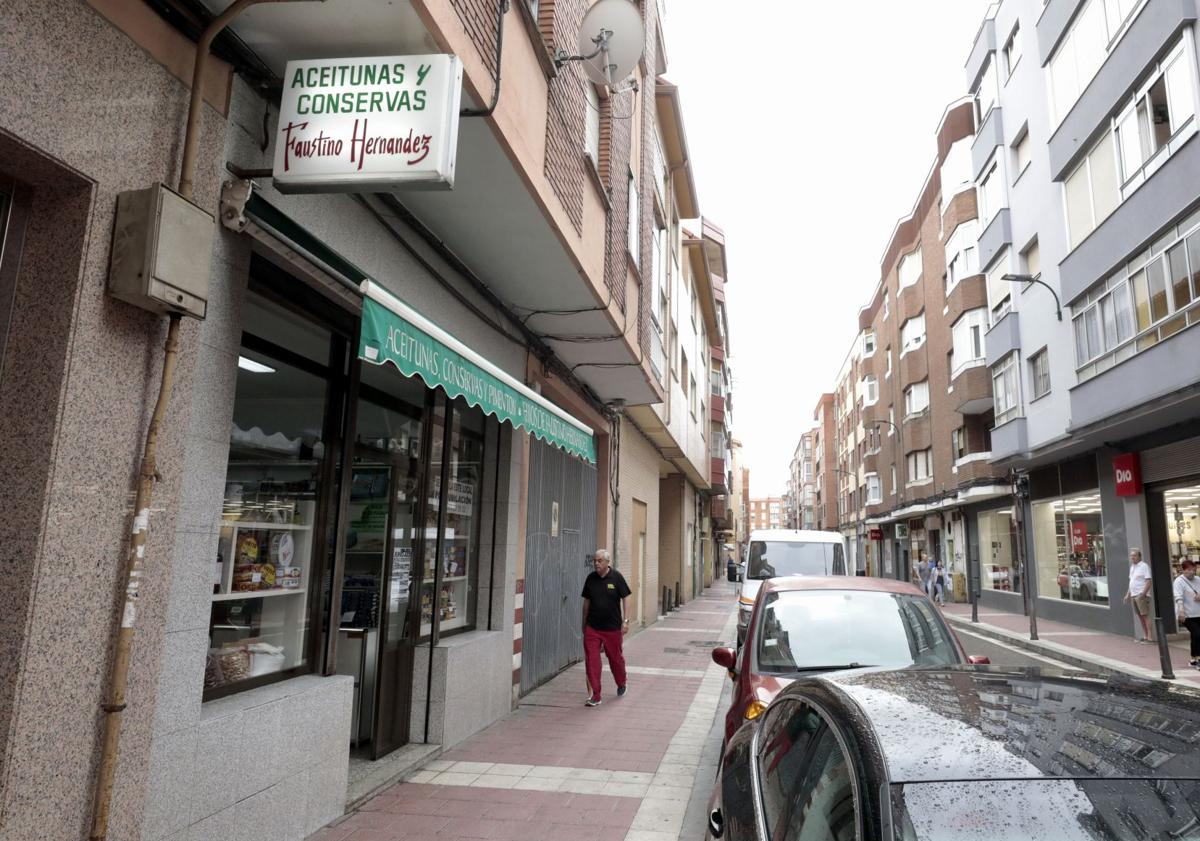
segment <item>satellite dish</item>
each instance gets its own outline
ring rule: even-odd
[[[629,0],[598,0],[587,12],[582,22],[578,38],[578,57],[582,62],[586,75],[594,84],[610,87],[627,77],[640,59],[643,51],[645,35],[640,10]]]

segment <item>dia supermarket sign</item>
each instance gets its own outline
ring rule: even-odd
[[[320,192],[376,192],[407,188],[449,188],[453,187],[463,69],[457,56],[433,55],[292,61],[287,64],[276,141],[273,175],[276,188],[285,193]]]

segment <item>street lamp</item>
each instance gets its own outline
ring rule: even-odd
[[[1000,279],[1008,282],[1032,284],[1038,284],[1048,289],[1054,298],[1056,306],[1056,313],[1058,321],[1062,321],[1062,315],[1060,299],[1056,291],[1046,282],[1035,276],[1024,274],[1003,274]]]

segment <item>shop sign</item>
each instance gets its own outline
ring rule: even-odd
[[[290,61],[286,67],[276,142],[273,175],[276,188],[285,193],[318,192],[381,192],[403,187],[448,188],[453,187],[463,69],[460,59],[451,55],[427,55]]]
[[[1113,464],[1117,496],[1136,496],[1141,494],[1143,489],[1139,455],[1135,453],[1127,453],[1113,457]]]
[[[870,528],[869,535],[870,539],[875,540],[883,540],[883,530],[880,528]]]
[[[1071,550],[1072,554],[1082,554],[1087,552],[1088,540],[1087,526],[1085,522],[1077,521],[1071,521]]]
[[[898,523],[895,525],[896,539],[906,539],[908,536],[908,525],[904,523]]]
[[[574,419],[491,364],[371,281],[365,281],[358,356],[373,365],[391,364],[407,377],[419,377],[431,388],[441,387],[451,399],[460,397],[489,414],[591,463],[596,463],[596,447],[591,429]],[[472,500],[462,497],[461,489],[456,503],[465,505]]]

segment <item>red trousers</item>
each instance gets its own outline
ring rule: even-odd
[[[601,663],[600,654],[602,645],[606,654],[611,672],[618,687],[626,686],[626,676],[625,663],[622,650],[623,635],[620,629],[608,631],[600,631],[587,626],[584,631],[585,668],[592,699],[601,700]]]

